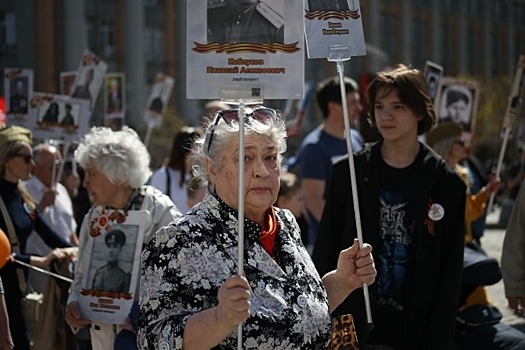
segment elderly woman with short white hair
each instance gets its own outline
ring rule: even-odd
[[[94,350],[113,349],[115,340],[122,327],[123,329],[119,338],[125,334],[130,339],[125,348],[133,349],[136,345],[132,320],[128,319],[124,325],[117,325],[108,323],[96,324],[81,314],[79,303],[82,281],[85,268],[89,262],[83,253],[94,238],[90,236],[90,225],[92,213],[96,210],[101,208],[125,210],[139,210],[147,213],[144,234],[145,244],[157,230],[182,214],[169,198],[153,187],[145,185],[151,174],[149,167],[150,157],[146,148],[134,130],[127,128],[115,132],[108,128],[102,127],[94,127],[84,138],[76,150],[75,159],[85,170],[84,185],[88,191],[94,205],[84,218],[80,234],[79,252],[78,261],[75,271],[74,281],[70,290],[66,311],[66,320],[71,327],[79,328],[91,325],[90,329],[92,346]],[[134,296],[138,295],[138,284]]]
[[[159,231],[150,242],[143,253],[143,267],[141,281],[138,339],[139,346],[144,349],[183,349],[237,348],[237,325],[242,324],[242,348],[287,349],[324,349],[329,343],[331,332],[330,313],[353,291],[365,283],[372,284],[376,274],[370,248],[366,243],[361,249],[356,239],[353,246],[341,252],[337,270],[327,273],[321,280],[308,253],[302,243],[299,228],[292,212],[274,207],[279,190],[279,179],[282,155],[286,149],[286,133],[284,123],[277,111],[267,108],[245,109],[244,130],[244,181],[241,188],[244,198],[244,276],[236,276],[237,266],[239,191],[239,110],[220,111],[206,128],[204,135],[196,141],[194,175],[210,184],[203,200],[182,217]]]

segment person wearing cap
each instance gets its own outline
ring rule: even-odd
[[[427,145],[436,151],[437,154],[441,156],[451,170],[456,171],[462,178],[467,186],[467,192],[465,214],[465,239],[466,243],[472,243],[474,239],[472,232],[472,222],[481,217],[484,212],[486,203],[491,194],[497,192],[501,186],[501,182],[494,175],[490,177],[489,182],[476,193],[471,193],[471,185],[468,179],[468,172],[466,168],[459,163],[468,157],[465,143],[462,139],[463,129],[459,124],[453,123],[444,123],[427,132],[426,141]]]
[[[93,280],[92,289],[96,290],[114,292],[129,293],[129,290],[131,275],[123,270],[119,265],[119,259],[122,248],[126,242],[126,235],[121,229],[114,229],[106,234],[105,238],[105,242],[108,249],[107,254],[107,264],[98,268],[95,273]]]
[[[377,128],[381,136],[379,141],[366,144],[361,151],[353,155],[356,187],[351,186],[350,165],[348,155],[334,163],[332,181],[328,184],[327,197],[312,257],[321,276],[336,266],[339,250],[357,237],[361,228],[363,241],[372,245],[377,272],[376,283],[369,287],[372,329],[367,326],[364,293],[360,290],[350,295],[339,307],[335,314],[353,313],[360,348],[407,350],[433,350],[452,349],[462,274],[465,197],[465,184],[430,148],[418,141],[418,136],[427,132],[435,122],[436,116],[422,71],[401,64],[392,70],[378,73],[369,85],[367,92],[370,122]],[[356,227],[356,208],[360,212],[360,228]],[[353,201],[353,191],[357,191],[358,203]]]
[[[456,334],[456,341],[459,347],[473,349],[484,348],[491,349],[510,348],[514,344],[517,349],[523,347],[525,335],[500,322],[500,318],[491,316],[500,313],[492,304],[485,285],[496,283],[502,278],[499,268],[495,269],[489,268],[487,264],[482,262],[490,259],[481,247],[480,242],[473,236],[472,223],[484,214],[486,203],[491,194],[499,190],[501,183],[494,174],[490,176],[489,182],[476,193],[472,193],[472,185],[469,180],[467,169],[459,163],[467,157],[467,151],[465,143],[462,138],[463,134],[463,129],[461,125],[456,123],[443,123],[428,132],[426,136],[426,143],[436,151],[444,160],[449,168],[459,174],[467,186],[465,213],[465,234],[464,273],[458,318],[463,321],[458,323],[458,330]],[[479,279],[476,273],[472,272],[476,263],[483,277]],[[465,324],[475,325],[478,321],[477,327],[466,327]]]
[[[143,245],[147,244],[156,231],[182,215],[170,198],[151,186],[145,185],[151,174],[149,153],[135,131],[126,127],[117,132],[105,127],[93,127],[80,143],[75,153],[75,159],[85,171],[84,186],[88,191],[94,205],[84,217],[80,233],[79,252],[75,269],[74,280],[71,287],[67,302],[65,319],[71,327],[78,328],[89,326],[93,350],[120,349],[136,349],[134,319],[128,318],[123,325],[99,322],[94,322],[81,313],[79,305],[80,291],[87,286],[82,286],[83,276],[89,272],[90,262],[84,250],[96,242],[96,237],[90,236],[91,218],[94,212],[111,209],[144,211],[146,215]],[[136,303],[138,299],[139,284],[126,287],[126,292],[131,292]],[[108,234],[110,241],[114,248],[124,241],[118,235]],[[115,281],[119,285],[126,284]]]
[[[29,178],[34,164],[32,150],[32,135],[29,129],[14,125],[0,129],[0,195],[6,209],[0,217],[0,228],[8,237],[11,243],[13,252],[12,261],[6,264],[0,271],[0,275],[4,283],[6,305],[8,310],[10,327],[12,334],[15,349],[30,350],[30,344],[26,324],[22,313],[21,302],[23,295],[27,290],[25,271],[13,261],[18,261],[41,268],[48,267],[52,260],[66,258],[68,254],[60,248],[71,247],[70,243],[54,231],[43,219],[35,201],[25,188],[22,181]],[[34,230],[52,250],[45,256],[30,255],[26,251],[28,237]],[[10,234],[9,223],[11,221],[14,232]],[[16,245],[15,239],[19,242]]]

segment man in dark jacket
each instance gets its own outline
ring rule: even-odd
[[[424,78],[420,71],[401,66],[391,72],[381,73],[370,84],[367,95],[371,107],[370,118],[381,134],[382,140],[368,145],[354,157],[363,240],[373,246],[377,275],[376,282],[369,290],[373,329],[366,328],[367,319],[363,292],[354,293],[336,310],[334,314],[353,314],[361,348],[385,346],[394,350],[439,349],[451,349],[453,338],[461,284],[464,238],[465,184],[457,174],[448,169],[436,153],[418,141],[417,137],[429,130],[435,121],[435,116]],[[357,233],[355,211],[352,195],[348,156],[334,164],[332,178],[313,254],[314,261],[321,276],[335,267],[340,248],[350,246]]]

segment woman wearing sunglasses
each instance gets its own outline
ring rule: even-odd
[[[495,176],[491,176],[488,183],[476,193],[472,193],[471,182],[469,179],[468,169],[461,164],[468,156],[467,146],[461,138],[464,129],[458,124],[454,123],[444,123],[429,131],[426,137],[427,145],[434,149],[443,159],[449,168],[457,172],[463,179],[467,186],[467,198],[465,210],[465,224],[466,243],[471,243],[475,240],[472,231],[472,223],[482,216],[484,212],[486,203],[491,194],[499,190],[501,183]]]
[[[37,204],[22,185],[22,181],[29,178],[34,164],[32,154],[32,136],[30,130],[17,126],[10,126],[0,130],[0,193],[5,209],[0,217],[0,227],[10,240],[14,259],[38,267],[47,267],[55,258],[60,260],[68,256],[63,250],[57,248],[71,247],[71,244],[56,233],[45,223],[37,209]],[[21,301],[26,288],[26,276],[20,265],[11,260],[0,271],[0,275],[4,283],[5,297],[9,318],[9,322],[15,349],[29,350],[30,346],[26,326],[22,312]],[[39,235],[49,247],[54,248],[47,256],[26,255],[25,251],[27,238],[34,231]]]
[[[237,271],[239,167],[239,110],[220,111],[206,128],[202,137],[196,140],[194,175],[209,183],[204,199],[180,219],[159,230],[143,252],[138,338],[139,346],[145,349],[237,348],[237,325],[242,324],[242,348],[257,348],[322,349],[328,345],[331,333],[330,314],[347,295],[365,283],[372,284],[376,274],[369,244],[359,249],[357,242],[340,253],[338,269],[328,273],[321,279],[301,241],[300,230],[291,212],[274,207],[279,190],[279,179],[282,156],[286,149],[286,134],[284,122],[275,110],[266,108],[246,109],[244,124],[244,181],[241,190],[244,196],[244,276],[235,276]]]

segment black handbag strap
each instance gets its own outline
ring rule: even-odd
[[[171,198],[171,180],[169,171],[169,167],[167,165],[166,168],[166,195]]]
[[[5,222],[7,227],[9,239],[11,246],[11,250],[16,254],[20,254],[20,247],[18,239],[11,219],[3,200],[0,195],[0,209]],[[17,272],[18,280],[20,289],[23,294],[27,291],[27,285],[25,279],[24,272],[19,268],[15,267]]]

